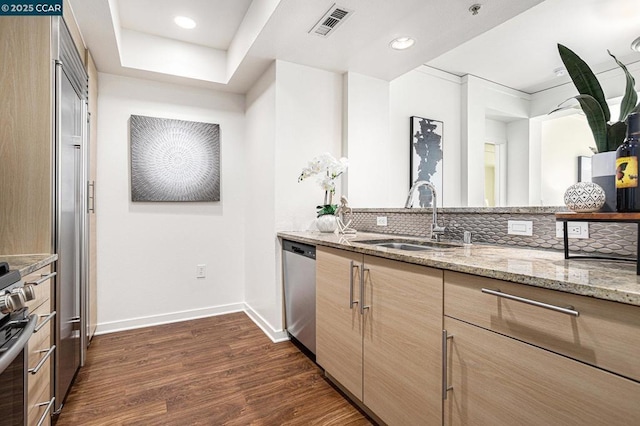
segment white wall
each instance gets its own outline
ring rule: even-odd
[[[460,166],[461,86],[459,77],[423,66],[390,82],[390,138],[388,142],[390,148],[384,161],[388,164],[389,172],[386,177],[389,181],[388,207],[403,207],[410,186],[409,169],[410,141],[410,117],[415,116],[444,121],[443,148],[443,194],[438,194],[438,206],[460,206],[460,193],[461,179]],[[379,207],[376,203],[365,207]],[[377,173],[374,169],[369,173]]]
[[[529,137],[529,120],[522,120],[511,122],[507,126],[507,206],[527,206],[529,202],[529,187],[531,180],[530,149],[531,147]]]
[[[507,172],[525,172],[520,168],[512,170],[511,158],[517,158],[525,163],[529,155],[528,146],[520,136],[517,129],[523,130],[521,125],[514,125],[513,120],[520,120],[524,122],[529,117],[530,101],[530,96],[525,93],[508,88],[479,78],[468,74],[462,78],[462,120],[461,149],[462,163],[461,172],[463,176],[461,192],[462,194],[461,205],[476,206],[484,206],[484,164],[479,159],[483,158],[484,144],[486,140],[487,128],[491,133],[497,130],[487,118],[494,120],[509,122],[507,126],[507,149],[509,158]],[[512,181],[509,177],[507,185],[509,205],[514,205],[510,194],[521,194],[529,189],[520,187],[520,182]]]
[[[98,108],[98,161],[96,195],[98,269],[98,333],[243,309],[244,297],[244,193],[245,171],[243,167],[246,151],[244,144],[244,96],[111,75],[100,73]],[[208,203],[132,203],[130,193],[128,120],[132,114],[221,124],[221,201]],[[206,279],[195,279],[196,264],[207,264]]]
[[[276,229],[281,230],[315,230],[316,206],[323,204],[324,192],[316,182],[315,176],[301,182],[297,181],[302,169],[313,158],[327,151],[337,158],[347,154],[342,153],[342,94],[343,82],[340,74],[282,61],[276,61],[276,108],[277,122],[276,131],[277,139],[275,155],[276,213]],[[338,177],[333,203],[338,204],[341,195],[340,184],[344,177]],[[352,162],[346,172],[353,166]]]
[[[274,63],[261,77],[247,94],[245,158],[244,164],[237,164],[246,176],[244,193],[246,214],[244,243],[246,248],[243,265],[245,279],[244,299],[254,314],[254,320],[261,324],[266,332],[272,334],[282,329],[281,315],[274,307],[280,298],[275,279],[277,272],[276,264],[275,235],[275,182],[276,108],[276,68]]]
[[[485,142],[495,144],[503,144],[507,143],[507,124],[506,122],[490,119],[485,119]]]
[[[324,193],[312,177],[298,184],[297,179],[303,167],[314,157],[327,151],[340,157],[342,125],[342,84],[340,75],[308,67],[280,61],[276,61],[247,94],[246,175],[246,245],[245,260],[246,282],[245,300],[250,314],[274,340],[283,338],[281,251],[276,235],[276,231],[313,229],[316,206],[322,204]]]
[[[576,114],[545,121],[542,124],[542,164],[544,164],[544,172],[542,176],[542,197],[543,205],[564,205],[564,193],[570,185],[577,182],[578,168],[578,156],[591,156],[592,152],[588,147],[587,141],[592,140],[592,134],[584,116]]]
[[[402,173],[404,162],[408,171],[408,152],[405,160],[401,155],[402,144],[390,137],[390,101],[389,82],[360,74],[349,72],[344,75],[345,113],[345,128],[347,155],[350,160],[348,175],[348,195],[351,207],[400,207],[399,203],[393,204],[395,182],[399,178],[398,173],[405,175],[404,196],[406,196],[408,181],[407,173]]]

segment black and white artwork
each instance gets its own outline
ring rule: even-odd
[[[443,173],[442,169],[443,159],[443,122],[436,120],[413,116],[410,119],[411,144],[410,165],[410,186],[419,181],[426,181],[435,186],[438,195],[438,199],[442,201]],[[432,207],[432,193],[427,187],[423,186],[419,188],[419,203],[420,207]]]
[[[131,186],[132,202],[159,202],[170,201],[175,202],[220,201],[220,129],[218,124],[132,115],[130,119],[131,171]]]

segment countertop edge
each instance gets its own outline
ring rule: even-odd
[[[10,255],[0,256],[0,261],[8,263],[11,270],[18,269],[22,277],[23,277],[32,273],[56,261],[58,258],[57,254],[44,253],[42,254],[34,254]]]
[[[397,250],[390,251],[351,245],[351,241],[346,238],[342,241],[329,241],[321,234],[310,236],[311,232],[282,231],[277,233],[278,238],[291,240],[302,243],[331,247],[374,256],[456,272],[464,273],[538,287],[630,305],[640,306],[640,286],[637,292],[624,291],[624,289],[599,286],[595,284],[588,284],[565,280],[552,279],[532,274],[515,273],[501,270],[462,264],[454,261],[446,261],[429,258],[418,257],[410,253]],[[366,233],[361,233],[357,235],[372,238],[388,239],[395,237],[390,235]],[[508,250],[513,249],[508,247],[493,246],[493,248]],[[547,256],[549,253],[541,250],[527,249],[536,252],[544,252]],[[563,259],[562,253],[557,253],[558,259]]]

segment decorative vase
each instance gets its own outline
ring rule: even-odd
[[[599,186],[604,190],[605,196],[605,202],[600,211],[605,212],[612,212],[616,211],[616,189],[615,182],[616,160],[616,151],[611,151],[609,152],[600,153],[592,155],[592,177],[591,181]]]
[[[328,215],[322,215],[316,219],[316,226],[320,232],[329,233],[333,233],[337,228],[337,218],[335,215],[331,215],[327,214]]]
[[[577,212],[594,212],[599,211],[604,206],[606,199],[605,192],[601,186],[591,182],[579,182],[569,187],[564,194],[564,202],[568,209]]]

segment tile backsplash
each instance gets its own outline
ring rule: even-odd
[[[554,213],[567,210],[550,207],[525,208],[450,208],[438,209],[438,221],[440,225],[444,224],[446,228],[444,239],[462,241],[465,230],[472,232],[473,242],[563,251],[563,239],[556,237],[556,221]],[[432,221],[431,209],[354,209],[352,226],[359,231],[425,237],[430,237],[430,225]],[[637,225],[632,223],[612,223],[594,222],[589,224],[589,239],[569,239],[571,253],[595,255],[599,254],[635,258],[637,249]],[[507,232],[508,220],[532,221],[533,236],[510,235]],[[377,226],[376,219],[380,216],[387,216],[387,226]]]

